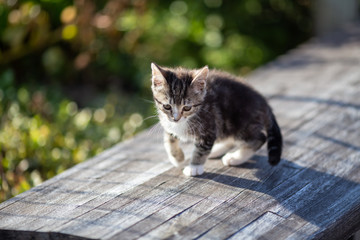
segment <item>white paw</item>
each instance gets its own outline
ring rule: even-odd
[[[254,150],[253,150],[250,148],[241,148],[237,150],[236,151],[227,153],[227,154],[222,157],[222,161],[225,166],[234,166],[239,165],[245,162],[254,154]]]
[[[239,165],[247,161],[249,159],[247,158],[238,158],[240,157],[236,154],[232,153],[228,153],[222,157],[222,159],[223,165],[228,166],[234,166]]]
[[[234,165],[235,159],[231,156],[229,155],[231,154],[227,154],[223,156],[222,159],[223,165],[228,166],[230,166]]]
[[[204,169],[203,165],[188,165],[190,166],[186,166],[183,171],[183,174],[187,176],[193,176],[202,175],[204,171]]]
[[[224,140],[223,140],[214,144],[214,146],[213,146],[210,154],[208,157],[209,159],[214,158],[212,159],[220,158],[223,156],[233,148],[234,148],[235,144],[234,140],[233,138],[229,138]]]

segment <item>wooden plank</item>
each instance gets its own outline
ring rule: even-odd
[[[282,128],[285,142],[283,158],[280,166],[272,167],[267,164],[266,150],[262,149],[249,161],[238,167],[224,167],[220,160],[209,160],[205,166],[205,174],[199,177],[189,178],[182,175],[181,169],[174,168],[168,163],[162,142],[162,129],[158,126],[110,149],[96,157],[78,165],[41,185],[10,200],[0,204],[0,237],[16,238],[21,236],[25,239],[33,238],[50,239],[56,238],[113,239],[157,239],[162,238],[185,239],[193,238],[212,239],[234,238],[239,239],[302,239],[307,238],[342,239],[360,228],[360,145],[359,141],[360,115],[360,27],[353,27],[306,44],[254,72],[248,79],[258,90],[268,96]],[[190,153],[190,147],[185,145],[188,157]]]
[[[57,224],[49,222],[52,220],[61,226],[64,221],[69,221],[70,219],[61,217],[64,212],[65,216],[69,212],[75,214],[74,210],[79,210],[80,215],[84,210],[83,204],[96,197],[103,196],[113,198],[122,192],[146,181],[154,175],[151,167],[155,167],[158,172],[155,174],[161,173],[161,167],[167,169],[172,167],[166,162],[162,162],[158,165],[148,161],[144,164],[140,164],[132,158],[132,162],[123,161],[119,168],[111,168],[112,170],[96,171],[103,175],[102,181],[87,180],[75,185],[73,181],[67,181],[79,178],[93,176],[93,169],[83,167],[73,175],[67,175],[62,181],[42,189],[38,189],[40,196],[37,195],[33,198],[29,197],[26,202],[19,200],[19,204],[7,207],[7,210],[13,214],[13,219],[9,219],[5,222],[1,222],[0,224],[12,225],[12,221],[17,223],[28,222],[28,218],[34,218],[33,227],[41,229],[42,226],[48,226],[52,228]],[[40,221],[35,217],[30,215],[24,218],[24,210],[32,211],[34,204],[36,209],[41,205],[36,214],[40,216],[50,214],[54,217],[44,219],[44,221]],[[107,184],[105,175],[111,172],[116,172],[118,177],[112,179],[115,183]],[[134,176],[134,171],[142,172],[132,181],[127,180]],[[120,175],[119,172],[122,167],[126,167],[127,171]],[[94,175],[96,179],[100,175]],[[89,209],[85,207],[85,211],[88,211]],[[105,165],[102,162],[100,166]]]
[[[258,239],[263,236],[266,236],[268,232],[278,225],[279,224],[284,221],[284,218],[278,215],[271,212],[265,212],[265,213],[242,229],[237,232],[228,239],[242,239],[246,240],[251,239]]]
[[[229,173],[229,169],[221,168],[221,163],[217,160],[216,165],[223,171],[214,171],[214,173],[204,175],[200,178],[201,182],[199,182],[186,192],[182,192],[176,197],[172,203],[159,211],[155,212],[147,218],[137,223],[124,231],[130,238],[136,238],[149,231],[155,230],[156,233],[153,232],[150,234],[164,237],[168,234],[176,231],[175,227],[181,227],[185,224],[190,224],[192,220],[195,220],[209,211],[232,199],[241,193],[246,188],[239,189],[239,191],[234,191],[233,187],[227,187],[220,181],[225,181],[230,183],[237,179],[236,177],[220,180]],[[178,202],[183,202],[187,205],[177,209],[172,208],[172,204],[180,203]],[[189,201],[190,197],[194,201]],[[213,182],[209,182],[210,178]],[[160,232],[162,228],[163,232]]]
[[[89,211],[89,208],[88,208],[82,204],[98,196],[104,196],[112,198],[118,194],[117,191],[121,191],[121,187],[125,190],[136,185],[136,181],[139,184],[147,180],[151,175],[149,172],[143,171],[142,174],[138,175],[133,184],[131,181],[125,182],[129,178],[134,176],[128,163],[127,168],[130,171],[123,175],[118,175],[124,177],[120,182],[113,178],[114,184],[110,185],[112,188],[109,189],[109,184],[105,182],[106,178],[102,181],[97,183],[92,180],[83,181],[79,184],[74,185],[73,182],[68,182],[69,179],[77,179],[77,177],[81,177],[87,167],[81,167],[79,171],[72,175],[67,174],[60,183],[54,186],[55,184],[42,188],[32,190],[40,192],[33,198],[29,198],[25,201],[19,201],[17,205],[10,206],[6,209],[13,215],[8,215],[7,221],[0,221],[1,226],[8,226],[16,223],[21,224],[20,227],[23,226],[23,222],[28,223],[33,221],[32,226],[35,229],[40,229],[44,226],[48,226],[52,228],[57,225],[54,222],[61,226],[65,222],[70,220],[71,218],[61,216],[64,214],[65,216],[70,212],[75,215],[78,210],[80,215],[84,211]],[[26,215],[26,211],[32,212],[35,208],[37,215]],[[148,165],[141,165],[141,167],[157,166],[148,161]],[[164,162],[159,165],[166,165],[166,169],[172,166],[166,162]],[[93,176],[92,168],[88,168],[91,170],[89,174],[85,174],[84,176]],[[138,171],[144,170],[138,166],[132,166]],[[111,171],[99,171],[103,175]],[[138,165],[134,159],[132,159],[133,165]],[[101,161],[100,168],[105,164]],[[48,215],[48,217],[41,218],[41,216],[45,216]],[[119,166],[124,167],[124,163]],[[157,167],[157,171],[162,170]],[[95,179],[100,176],[95,175]],[[91,189],[91,191],[87,191],[87,189]],[[1,213],[6,215],[6,212]],[[120,184],[123,182],[127,184]]]

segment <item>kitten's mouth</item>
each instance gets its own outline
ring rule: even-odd
[[[176,123],[184,121],[185,118],[183,117],[178,118],[180,119],[170,118],[169,117],[170,121],[171,121]]]
[[[178,122],[182,120],[180,119],[184,119],[183,118],[182,114],[180,114],[176,112],[175,114],[174,112],[170,118],[170,120],[174,122]]]

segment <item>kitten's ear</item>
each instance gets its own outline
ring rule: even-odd
[[[162,87],[166,84],[166,80],[163,74],[163,70],[157,65],[155,63],[151,63],[152,73],[152,86],[155,88],[160,88]]]
[[[201,69],[196,71],[194,75],[195,75],[194,79],[193,79],[191,84],[196,92],[202,92],[206,87],[206,82],[209,71],[209,70],[208,66],[206,66]]]

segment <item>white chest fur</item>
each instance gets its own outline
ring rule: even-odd
[[[172,134],[178,137],[180,140],[185,141],[191,140],[192,138],[188,131],[189,127],[187,122],[186,119],[182,118],[177,122],[173,122],[168,120],[167,117],[160,117],[160,122],[163,127],[167,132]]]

